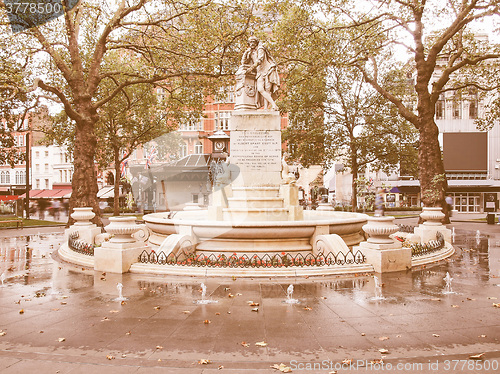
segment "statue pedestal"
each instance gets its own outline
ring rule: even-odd
[[[230,121],[231,137],[230,142],[232,185],[249,187],[258,186],[276,186],[280,185],[282,181],[281,174],[281,118],[279,112],[275,111],[264,111],[234,110]]]

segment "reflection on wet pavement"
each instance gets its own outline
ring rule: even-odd
[[[0,289],[0,329],[7,334],[0,337],[0,349],[16,350],[43,349],[76,357],[89,356],[102,358],[109,354],[147,360],[174,360],[179,365],[206,357],[225,363],[240,362],[256,365],[269,362],[292,360],[339,360],[347,358],[371,359],[380,357],[379,349],[387,349],[386,359],[468,354],[486,352],[498,352],[500,335],[499,317],[500,309],[493,306],[500,301],[500,237],[457,233],[454,238],[456,253],[446,261],[401,273],[378,275],[384,298],[377,300],[373,274],[312,278],[267,279],[168,277],[133,274],[107,274],[57,261],[55,250],[63,240],[62,234],[38,234],[14,238],[0,238],[0,273],[6,273],[5,285]],[[453,294],[444,294],[446,272],[453,278]],[[206,298],[218,303],[196,304],[202,297],[201,281],[206,285]],[[298,304],[285,304],[290,284]],[[119,299],[118,283],[122,284],[123,299]],[[266,342],[265,346],[255,346],[256,342]]]

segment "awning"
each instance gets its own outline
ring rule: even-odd
[[[97,198],[102,199],[113,198],[114,196],[114,186],[107,186],[100,189],[97,194]],[[122,194],[120,194],[120,196],[125,196]]]
[[[30,195],[30,199],[34,199],[45,198],[49,199],[60,198],[69,198],[71,195],[71,190],[65,189],[58,189],[50,190],[46,189],[48,190],[30,190],[29,197]],[[21,198],[25,198],[27,194],[23,194],[18,197]]]
[[[388,192],[393,193],[401,193],[400,189],[398,187],[394,187]]]
[[[12,201],[16,200],[21,196],[17,195],[0,195],[0,201]]]
[[[30,198],[30,199],[34,198],[39,194],[45,190],[30,190],[29,194]],[[19,196],[19,198],[23,198],[23,200],[26,196],[26,193],[23,194]]]

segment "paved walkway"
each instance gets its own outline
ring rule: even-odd
[[[145,276],[137,274],[106,274],[60,262],[51,254],[61,241],[62,228],[53,228],[0,230],[0,272],[7,276],[0,290],[0,336],[0,373],[216,373],[279,373],[271,365],[283,363],[297,373],[373,373],[496,373],[500,371],[500,308],[494,306],[500,299],[500,225],[454,221],[451,226],[455,227],[457,253],[448,261],[408,272],[380,276],[383,300],[375,299],[374,277],[370,274],[315,278],[268,279],[264,280]],[[453,294],[443,294],[446,271],[453,277]],[[293,297],[299,304],[285,304],[287,287],[294,285]],[[200,304],[202,281],[207,287],[206,299],[215,303]],[[124,302],[118,300],[117,283],[123,283]],[[397,221],[407,224],[416,224],[416,217]],[[483,360],[469,360],[470,355],[484,354]],[[383,357],[383,366],[375,363]]]

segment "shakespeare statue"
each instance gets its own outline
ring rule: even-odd
[[[241,60],[241,64],[236,74],[236,101],[235,110],[245,110],[257,109],[262,107],[267,110],[279,110],[274,100],[280,84],[280,80],[276,64],[274,60],[267,49],[257,38],[252,36],[248,41],[249,47],[244,53]]]

